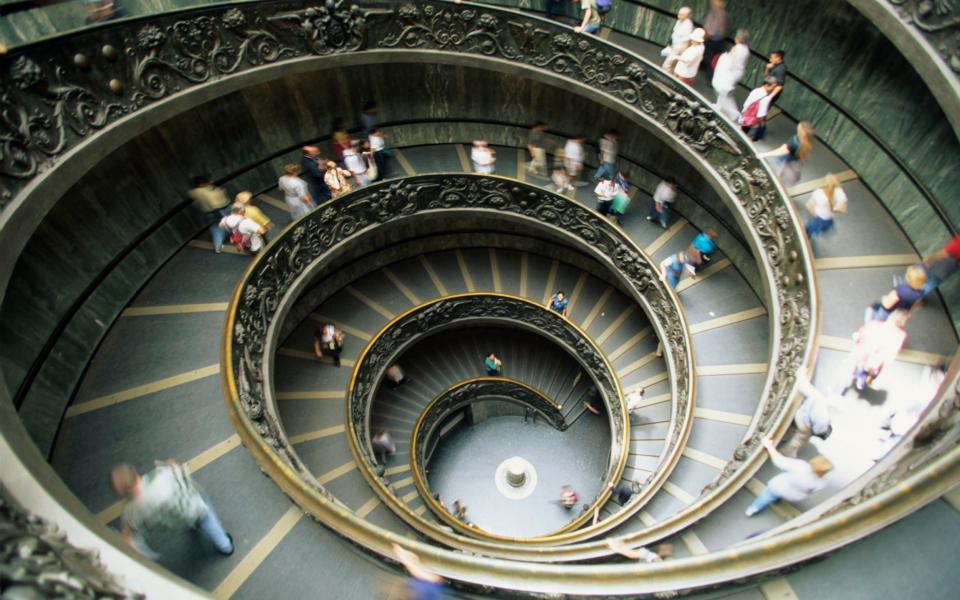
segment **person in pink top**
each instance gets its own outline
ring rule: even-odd
[[[904,329],[910,314],[907,310],[897,309],[884,321],[871,320],[867,323],[853,336],[855,344],[852,354],[854,366],[854,384],[857,390],[862,390],[876,378],[887,364],[894,361],[907,339],[907,334]]]

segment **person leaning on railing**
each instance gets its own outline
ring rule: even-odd
[[[751,517],[766,509],[770,505],[783,500],[790,502],[801,502],[825,487],[823,477],[833,469],[833,465],[826,457],[819,455],[812,458],[809,462],[794,458],[789,458],[777,451],[772,441],[768,438],[762,442],[768,452],[773,463],[782,472],[772,478],[764,489],[744,512],[747,517]]]

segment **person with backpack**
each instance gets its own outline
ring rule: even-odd
[[[739,123],[744,133],[751,137],[752,141],[759,141],[762,137],[761,133],[765,128],[766,117],[773,97],[773,93],[777,86],[777,80],[771,77],[767,77],[761,86],[751,91],[744,103],[740,114]]]
[[[586,33],[595,34],[599,32],[602,20],[600,11],[598,5],[598,0],[581,0],[582,18],[581,24],[575,27],[574,31],[578,33]],[[605,3],[609,5],[609,0]]]

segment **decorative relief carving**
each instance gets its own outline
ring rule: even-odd
[[[686,335],[677,306],[670,301],[666,286],[628,239],[594,211],[540,188],[499,178],[473,175],[425,175],[365,187],[315,210],[267,248],[245,280],[235,311],[231,355],[239,407],[249,418],[260,436],[309,481],[309,474],[297,458],[267,406],[262,369],[267,331],[284,295],[299,275],[333,248],[361,238],[370,226],[406,218],[428,211],[473,209],[528,218],[533,225],[556,227],[601,256],[609,257],[621,272],[635,297],[646,302],[665,333],[663,340],[674,363],[676,376],[674,384],[679,426],[675,427],[668,448],[678,449],[683,422],[691,416],[690,360]],[[358,447],[368,449],[366,423],[369,402],[383,371],[406,341],[426,333],[438,324],[447,324],[461,317],[511,319],[531,324],[566,346],[591,373],[608,403],[620,401],[601,354],[569,326],[569,322],[538,306],[496,301],[481,305],[453,299],[445,303],[433,304],[386,331],[363,362],[350,397],[366,401],[350,403],[350,417],[360,435]],[[615,433],[625,427],[618,409],[612,411]]]
[[[891,5],[895,6],[897,11],[906,23],[914,26],[920,30],[954,72],[960,74],[960,7],[955,0],[887,0]]]
[[[69,543],[66,536],[54,525],[17,507],[0,493],[0,579],[4,598],[63,598],[132,599],[145,597],[129,591],[104,568],[96,552],[77,548]]]

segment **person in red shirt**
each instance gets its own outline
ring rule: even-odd
[[[945,280],[955,273],[960,263],[960,235],[956,235],[940,250],[923,260],[920,264],[927,276],[927,280],[923,287],[924,296],[931,293]]]

